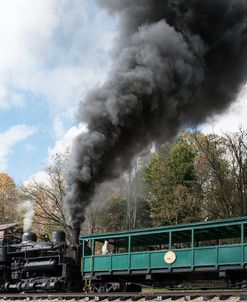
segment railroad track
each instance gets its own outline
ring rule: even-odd
[[[112,301],[116,300],[121,301],[136,301],[140,300],[145,301],[161,301],[169,299],[172,300],[178,300],[187,301],[194,300],[201,301],[216,300],[214,299],[225,301],[242,301],[247,300],[247,291],[231,290],[208,290],[206,291],[174,291],[160,292],[126,293],[60,293],[23,293],[13,294],[15,293],[7,294],[0,294],[0,301],[17,300],[27,301],[34,300],[66,300],[99,301],[105,300]]]

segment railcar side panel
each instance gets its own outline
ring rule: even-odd
[[[157,252],[140,252],[121,255],[100,255],[88,257],[84,257],[82,271],[86,272],[93,271],[112,271],[117,270],[152,269],[175,268],[190,267],[192,269],[203,266],[236,265],[247,264],[247,246],[238,245],[236,246],[210,247],[204,248],[198,248],[182,250],[173,250],[176,255],[176,261],[172,264],[165,263],[164,256],[168,250],[165,250]],[[244,255],[241,251],[245,251]]]

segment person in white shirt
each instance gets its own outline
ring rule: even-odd
[[[108,254],[109,254],[109,243],[106,239],[102,247],[102,253],[103,255]]]

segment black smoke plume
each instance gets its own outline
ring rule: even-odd
[[[77,228],[84,219],[85,209],[91,201],[96,185],[114,177],[127,168],[132,158],[150,143],[168,140],[172,137],[183,127],[194,126],[202,122],[211,115],[224,111],[234,99],[246,79],[247,69],[247,0],[102,0],[98,2],[112,14],[118,14],[120,25],[120,32],[114,54],[114,65],[105,84],[91,91],[80,105],[78,116],[80,121],[88,124],[89,131],[78,136],[74,143],[67,179],[67,193],[66,202],[70,210],[73,226]]]

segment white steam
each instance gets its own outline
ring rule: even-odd
[[[23,208],[25,212],[24,217],[24,224],[23,228],[24,232],[28,231],[30,230],[32,225],[33,219],[35,212],[33,207],[33,203],[29,200],[25,200],[22,205],[22,210]]]

